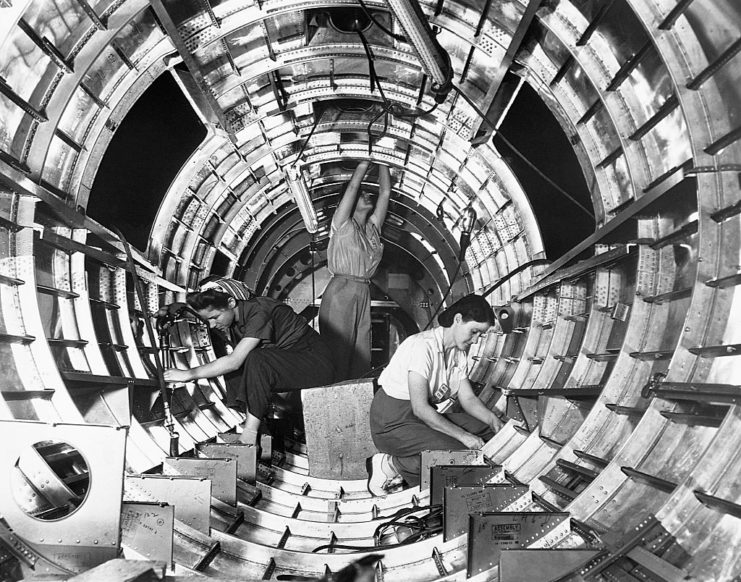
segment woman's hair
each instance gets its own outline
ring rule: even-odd
[[[196,311],[209,308],[220,309],[227,309],[229,306],[229,299],[233,298],[236,300],[249,300],[255,295],[250,288],[243,282],[228,278],[212,275],[200,280],[198,292],[189,293],[185,298],[189,306]]]
[[[188,304],[193,310],[198,311],[211,308],[216,309],[225,309],[229,308],[229,299],[232,297],[228,294],[214,289],[208,289],[203,291],[188,293],[186,299]]]
[[[473,320],[482,323],[486,322],[492,325],[495,323],[496,319],[492,308],[484,298],[475,294],[470,294],[460,299],[441,313],[438,317],[439,324],[443,327],[450,327],[453,323],[455,315],[460,313],[464,322]]]

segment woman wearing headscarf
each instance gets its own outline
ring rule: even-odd
[[[331,346],[336,356],[336,381],[360,377],[370,369],[371,353],[370,280],[381,261],[383,250],[380,234],[389,203],[391,185],[389,167],[378,165],[379,181],[379,194],[376,201],[372,192],[361,189],[362,181],[370,165],[369,161],[361,161],[356,168],[335,212],[331,223],[330,240],[327,252],[328,268],[332,276],[323,294],[319,312],[319,326],[321,334]]]
[[[288,392],[332,383],[334,374],[333,357],[331,351],[316,331],[288,305],[268,297],[255,296],[240,283],[229,279],[211,278],[203,282],[198,292],[188,294],[186,298],[189,307],[214,330],[222,336],[232,348],[229,353],[201,366],[185,370],[173,369],[164,371],[165,380],[169,382],[181,382],[226,375],[241,369],[240,377],[227,382],[226,405],[241,409],[246,416],[240,441],[250,444],[256,443],[259,427],[275,392]]]
[[[375,445],[381,452],[368,459],[368,490],[375,495],[384,495],[389,486],[398,482],[399,475],[410,485],[418,485],[420,462],[419,453],[423,450],[452,450],[479,449],[503,424],[496,413],[485,406],[475,394],[468,379],[467,358],[468,349],[496,322],[493,310],[483,297],[472,294],[464,297],[442,312],[438,318],[440,326],[408,337],[399,347],[379,378],[379,388],[371,405],[370,416],[371,433]],[[451,397],[456,397],[464,412],[440,414],[434,406]]]

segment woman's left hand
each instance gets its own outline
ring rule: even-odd
[[[495,411],[491,411],[490,418],[488,423],[491,428],[496,432],[502,429],[505,424],[505,420],[501,419]]]

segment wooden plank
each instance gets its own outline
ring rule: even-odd
[[[306,443],[308,452],[309,475],[313,477],[343,479],[361,479],[366,477],[365,459],[378,452],[372,441],[369,422],[370,406],[373,399],[373,380],[353,380],[329,386],[302,390],[302,396]]]

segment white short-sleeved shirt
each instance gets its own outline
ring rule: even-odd
[[[443,326],[410,336],[402,342],[389,363],[379,377],[379,383],[390,397],[410,401],[408,374],[412,370],[427,379],[430,393],[430,403],[436,404],[458,393],[461,380],[467,378],[467,352],[456,348],[450,349],[446,359],[443,344]]]

